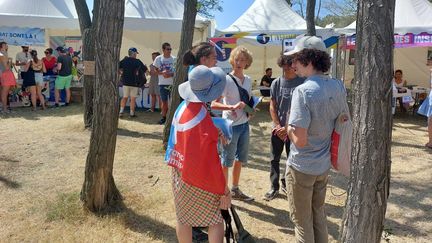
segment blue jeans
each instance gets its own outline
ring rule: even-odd
[[[233,128],[233,133],[232,137],[231,142],[223,147],[222,154],[222,165],[226,167],[232,167],[234,160],[236,160],[244,164],[247,163],[248,154],[249,150],[249,126],[248,122],[242,124],[231,127]]]

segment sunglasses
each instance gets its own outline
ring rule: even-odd
[[[170,51],[173,49],[171,48],[167,48],[164,50]]]
[[[50,53],[46,51],[43,53],[48,54]]]

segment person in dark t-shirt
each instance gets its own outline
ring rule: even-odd
[[[273,83],[274,78],[272,78],[272,68],[268,68],[265,70],[265,74],[262,78],[260,84],[260,86],[269,87],[271,87],[272,81]],[[261,94],[266,97],[270,96],[270,91],[268,90],[260,90]]]
[[[66,107],[69,104],[71,95],[70,89],[72,78],[72,58],[65,52],[67,52],[63,47],[59,47],[56,49],[59,54],[59,56],[57,59],[57,67],[58,73],[57,77],[55,81],[55,106],[57,107],[59,106],[60,94],[60,90],[65,89],[66,91],[66,98],[65,103]]]
[[[138,53],[137,49],[132,47],[128,52],[128,57],[126,57],[121,61],[119,65],[120,73],[122,74],[123,90],[123,96],[121,100],[120,107],[120,117],[122,117],[124,112],[125,107],[128,99],[130,96],[130,117],[136,117],[135,110],[136,102],[136,98],[139,94],[141,88],[139,80],[141,78],[145,78],[145,73],[147,72],[147,68],[140,60],[136,58]],[[139,77],[140,75],[144,75],[144,77]]]

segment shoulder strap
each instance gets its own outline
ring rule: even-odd
[[[241,88],[237,81],[237,80],[233,75],[229,73],[228,75],[229,75],[234,82],[238,88]]]

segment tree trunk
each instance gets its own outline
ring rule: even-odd
[[[84,75],[84,85],[83,89],[84,93],[83,98],[84,96],[84,122],[85,128],[92,128],[93,110],[93,101],[94,95],[95,75]],[[94,28],[87,28],[82,32],[83,44],[82,52],[83,50],[83,60],[88,62],[89,61],[95,62],[95,47]]]
[[[393,31],[395,0],[382,0],[378,3],[374,0],[363,0],[358,2],[358,10],[356,43],[355,78],[353,84],[353,126],[354,124],[351,174],[345,211],[342,225],[341,242],[380,242],[386,210],[390,181],[392,119],[391,106],[392,90],[391,83],[393,71]]]
[[[315,21],[315,10],[316,0],[307,0],[306,14],[307,30],[307,35],[312,36],[316,36]]]
[[[170,103],[166,121],[163,134],[163,143],[165,148],[168,141],[172,119],[173,119],[174,113],[180,102],[180,97],[178,91],[178,86],[186,80],[187,76],[187,67],[183,67],[182,58],[185,52],[191,49],[192,45],[194,32],[195,20],[197,13],[197,0],[185,0],[184,3],[184,10],[182,27],[180,45],[178,55],[177,53],[176,70],[171,95],[172,98]]]
[[[75,7],[78,15],[83,43],[82,52],[83,57],[83,61],[95,61],[95,42],[94,35],[95,29],[90,17],[89,10],[87,5],[86,0],[74,0]],[[92,126],[93,108],[94,86],[94,75],[84,75],[84,85],[83,89],[84,105],[84,124],[86,128],[90,128]],[[94,0],[94,9],[97,9],[99,5],[100,0]],[[93,22],[95,22],[98,14],[94,11],[93,18]]]
[[[125,0],[105,0],[101,2],[96,10],[98,17],[95,23],[96,55],[96,66],[95,91],[93,125],[91,136],[89,151],[87,158],[85,172],[85,179],[81,193],[81,198],[86,208],[93,212],[108,210],[115,205],[116,201],[121,200],[121,196],[115,185],[113,174],[113,164],[115,151],[118,122],[119,103],[118,92],[118,66],[123,30]]]

